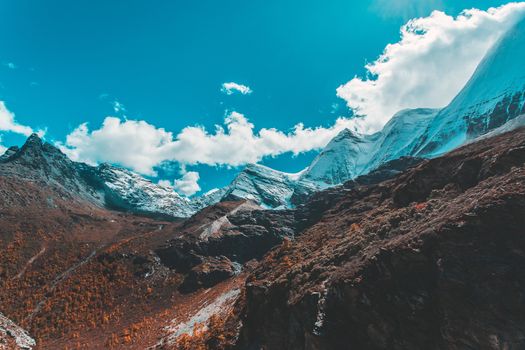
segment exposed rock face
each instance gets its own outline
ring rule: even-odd
[[[240,273],[242,268],[242,264],[234,263],[224,256],[218,257],[207,257],[198,265],[192,268],[186,276],[179,289],[184,293],[193,292],[201,288],[209,288],[214,286],[223,281]]]
[[[267,255],[248,279],[238,349],[442,349],[509,349],[525,347],[525,305],[522,292],[525,285],[525,230],[525,128],[466,146],[440,158],[426,161],[388,181],[374,185],[354,186],[333,200],[320,219],[291,244],[284,245]],[[333,191],[325,191],[315,197],[328,195]]]
[[[419,158],[404,156],[387,162],[386,162],[374,170],[365,175],[362,175],[344,184],[345,187],[349,187],[356,184],[361,185],[368,185],[377,184],[392,178],[408,169],[413,167],[419,164],[425,160],[421,158]]]
[[[3,155],[0,156],[0,162],[2,162],[6,161],[13,155],[19,151],[19,147],[17,146],[14,146],[10,147],[5,151]]]
[[[239,264],[245,263],[253,259],[259,259],[272,248],[281,243],[283,239],[293,239],[296,232],[300,231],[295,211],[272,211],[262,210],[253,203],[247,202],[224,202],[208,208],[188,220],[182,227],[180,234],[155,252],[160,256],[162,263],[178,271],[185,273],[203,264],[211,258],[223,261],[227,259]],[[230,266],[225,269],[230,270]]]

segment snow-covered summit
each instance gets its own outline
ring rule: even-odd
[[[319,154],[301,177],[304,180],[315,182],[321,187],[331,186],[343,183],[356,177],[367,173],[387,162],[405,156],[412,155],[414,146],[438,110],[421,108],[403,110],[394,115],[381,131],[371,135],[362,135],[346,129],[340,132]]]
[[[366,166],[363,168],[360,175],[362,175],[374,170],[383,164],[392,160],[398,159],[404,156],[413,156],[415,146],[418,142],[431,121],[439,111],[439,109],[419,108],[417,109],[406,109],[396,113],[378,134],[379,136],[374,144],[373,152],[368,158]]]
[[[153,214],[163,214],[176,217],[187,217],[193,214],[196,210],[189,199],[181,196],[175,192],[172,188],[154,183],[131,171],[113,166],[108,164],[103,164],[98,166],[96,171],[105,188],[106,198],[106,203],[110,206],[121,209]]]
[[[348,129],[344,129],[335,137],[328,144],[314,160],[301,177],[304,180],[330,185],[339,184],[360,174],[362,170],[366,165],[373,150],[375,142],[378,138],[378,134],[370,135],[363,135],[353,132]]]
[[[225,193],[223,198],[231,200],[248,199],[253,200],[264,207],[271,208],[286,207],[290,206],[293,196],[296,191],[301,191],[312,192],[317,189],[315,185],[299,180],[300,174],[293,174],[281,172],[262,165],[254,164],[248,164],[237,176],[230,185],[225,188]]]
[[[430,124],[421,140],[416,153],[420,156],[432,157],[446,152],[493,129],[497,128],[525,112],[525,18],[523,18],[500,39],[488,52],[466,85],[447,107],[440,111]]]
[[[448,106],[440,110],[423,108],[400,111],[388,122],[380,132],[372,135],[359,135],[346,129],[330,142],[314,161],[302,178],[328,185],[334,185],[367,173],[387,162],[404,156],[423,157],[436,157],[505,125],[518,116],[525,114],[525,47],[525,18],[520,21],[495,44],[486,55],[467,84]],[[499,130],[508,130],[515,122]]]

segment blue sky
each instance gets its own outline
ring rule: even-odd
[[[234,111],[239,112],[254,125],[254,130],[274,128],[287,133],[299,122],[308,127],[331,127],[338,117],[350,117],[352,113],[344,99],[337,96],[336,89],[356,76],[366,76],[365,63],[375,61],[388,44],[400,41],[399,28],[410,18],[429,15],[435,8],[454,16],[464,9],[476,6],[483,9],[504,4],[508,1],[407,0],[319,1],[229,0],[167,1],[121,0],[117,1],[8,0],[0,2],[0,99],[15,116],[18,123],[46,131],[45,140],[66,144],[66,136],[85,122],[91,130],[99,128],[109,114],[125,120],[139,120],[177,135],[185,127],[198,125],[213,133],[216,125],[224,125],[224,118]],[[198,172],[201,191],[228,184],[245,159],[220,166],[189,163],[180,170],[177,158],[164,157],[164,170],[155,169],[160,177],[171,181],[187,172]],[[276,156],[262,156],[261,163],[289,172],[299,171],[309,163],[317,151],[304,151],[304,146],[297,156],[288,151]],[[254,92],[225,94],[220,88],[225,81],[247,85]],[[5,131],[2,136],[3,146],[22,143],[24,135]],[[111,160],[129,167],[131,160]],[[91,155],[94,161],[104,160],[102,155]]]

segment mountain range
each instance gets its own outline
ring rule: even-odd
[[[76,167],[80,173],[85,174],[93,186],[88,191],[100,193],[97,201],[103,200],[108,207],[154,215],[165,215],[176,218],[186,218],[207,206],[228,199],[251,199],[265,208],[290,208],[302,203],[312,193],[328,187],[338,185],[374,170],[387,162],[404,156],[426,158],[438,156],[475,139],[499,127],[525,113],[525,68],[521,63],[525,58],[525,51],[520,44],[524,42],[524,22],[520,22],[511,30],[490,50],[466,85],[447,107],[440,109],[415,109],[401,111],[392,117],[380,132],[369,135],[359,134],[348,129],[343,130],[326,146],[306,169],[297,174],[284,173],[261,165],[251,164],[238,174],[229,186],[197,197],[187,198],[179,195],[171,188],[156,184],[128,170],[105,164],[92,168],[84,164],[76,164],[63,160],[71,167]],[[0,161],[9,162],[9,158],[16,158],[17,148],[10,148]],[[46,144],[43,150],[58,153],[51,145]],[[26,148],[32,144],[37,136],[33,135],[28,141]]]

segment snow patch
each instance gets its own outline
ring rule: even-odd
[[[6,342],[8,338],[12,338],[18,347],[20,349],[31,350],[36,344],[35,340],[29,335],[29,333],[14,323],[14,322],[7,318],[0,312],[0,350],[9,350],[3,343],[5,339]]]
[[[176,319],[172,321],[172,325],[166,327],[166,330],[169,334],[169,336],[161,341],[158,345],[169,344],[174,344],[178,337],[184,334],[192,334],[195,326],[206,324],[209,319],[214,315],[225,313],[231,305],[240,294],[240,289],[233,289],[224,293],[211,302],[204,305],[186,321],[182,322]]]

